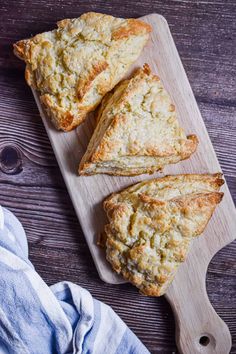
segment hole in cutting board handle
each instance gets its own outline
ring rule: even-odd
[[[209,353],[214,352],[214,351],[216,347],[216,340],[214,336],[208,333],[203,333],[198,337],[197,341],[198,347],[202,353],[203,352]]]
[[[199,342],[201,346],[208,346],[208,345],[210,342],[210,338],[208,336],[204,335],[200,337]]]

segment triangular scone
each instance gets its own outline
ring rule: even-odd
[[[114,270],[139,288],[141,293],[146,295],[157,296],[163,295],[171,282],[181,262],[185,260],[188,252],[191,240],[202,233],[212,215],[217,204],[221,201],[223,194],[219,192],[220,187],[224,182],[219,173],[211,175],[183,175],[171,176],[142,182],[109,197],[103,204],[110,223],[105,226],[106,240],[106,255]]]
[[[152,173],[157,170],[168,164],[174,163],[187,158],[195,151],[198,143],[197,137],[193,135],[186,137],[184,132],[180,127],[176,115],[175,107],[170,97],[164,88],[159,78],[151,73],[149,67],[146,63],[142,69],[138,69],[132,79],[121,82],[115,89],[113,94],[109,93],[107,97],[105,97],[98,114],[97,125],[90,141],[86,152],[80,164],[79,173],[82,175],[89,175],[99,173],[105,173],[115,175],[136,175],[144,173]]]
[[[26,79],[28,84],[40,92],[41,99],[57,128],[65,130],[69,130],[78,125],[84,120],[87,113],[95,109],[105,94],[109,91],[119,82],[133,62],[137,59],[148,39],[151,26],[139,20],[117,18],[107,15],[89,12],[76,19],[66,19],[57,23],[58,29],[40,34],[30,39],[18,41],[14,46],[14,53],[26,62]]]

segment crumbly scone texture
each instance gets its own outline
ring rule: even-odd
[[[130,80],[125,80],[116,87],[113,94],[109,93],[103,100],[97,116],[97,125],[89,144],[87,150],[80,163],[79,172],[82,175],[89,175],[99,173],[105,173],[115,175],[136,175],[144,173],[152,173],[163,168],[166,164],[176,163],[181,160],[188,158],[196,149],[198,142],[196,135],[186,136],[177,119],[175,107],[169,95],[163,86],[158,76],[152,74],[149,67],[146,63],[143,68],[138,69],[134,75]]]
[[[40,97],[57,128],[65,130],[70,130],[81,123],[85,118],[88,112],[93,111],[101,101],[102,97],[120,81],[132,63],[137,59],[148,39],[151,26],[137,19],[124,19],[98,13],[89,12],[76,19],[65,19],[57,23],[58,28],[52,31],[39,34],[30,39],[22,40],[14,44],[14,53],[26,62],[25,78],[28,84],[40,92]]]
[[[220,187],[224,182],[220,173],[209,175],[186,175],[168,176],[139,183],[119,193],[111,195],[103,204],[109,220],[109,224],[105,226],[106,240],[106,255],[114,270],[140,289],[141,293],[152,296],[162,296],[171,282],[179,266],[186,258],[190,245],[191,240],[202,233],[211,217],[217,204],[222,200],[223,193],[219,192]]]

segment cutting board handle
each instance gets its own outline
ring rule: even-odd
[[[205,267],[201,266],[202,273],[197,267],[188,271],[189,276],[187,283],[182,283],[184,287],[179,288],[171,285],[170,289],[166,295],[167,299],[171,305],[174,312],[176,324],[176,342],[180,353],[187,354],[229,354],[232,344],[231,336],[228,328],[226,324],[218,315],[212,306],[207,295],[205,282],[207,266]],[[204,274],[202,274],[204,269]]]

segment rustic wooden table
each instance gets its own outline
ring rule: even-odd
[[[139,2],[129,0],[101,1],[84,1],[70,0],[66,1],[44,0],[20,1],[0,0],[1,21],[0,30],[1,47],[0,54],[0,203],[15,213],[24,225],[29,240],[30,258],[40,275],[49,284],[64,280],[69,280],[87,288],[96,298],[109,304],[141,339],[152,353],[170,353],[177,352],[174,339],[174,320],[170,307],[164,298],[149,298],[140,296],[135,288],[128,284],[117,286],[107,285],[100,280],[94,265],[77,219],[31,92],[24,80],[24,64],[12,54],[12,43],[19,39],[26,38],[37,33],[54,28],[57,20],[68,17],[78,17],[81,13],[89,11],[98,11],[124,17],[138,17],[155,12],[164,15],[168,22],[218,157],[233,197],[236,199],[236,121],[235,116],[236,52],[235,31],[236,1],[194,1],[186,0],[180,1],[168,0],[164,1],[146,0]],[[207,289],[213,305],[219,314],[228,325],[234,339],[236,339],[235,276],[234,254],[236,243],[224,248],[215,256],[210,264],[207,279]],[[236,352],[235,341],[231,352]]]

